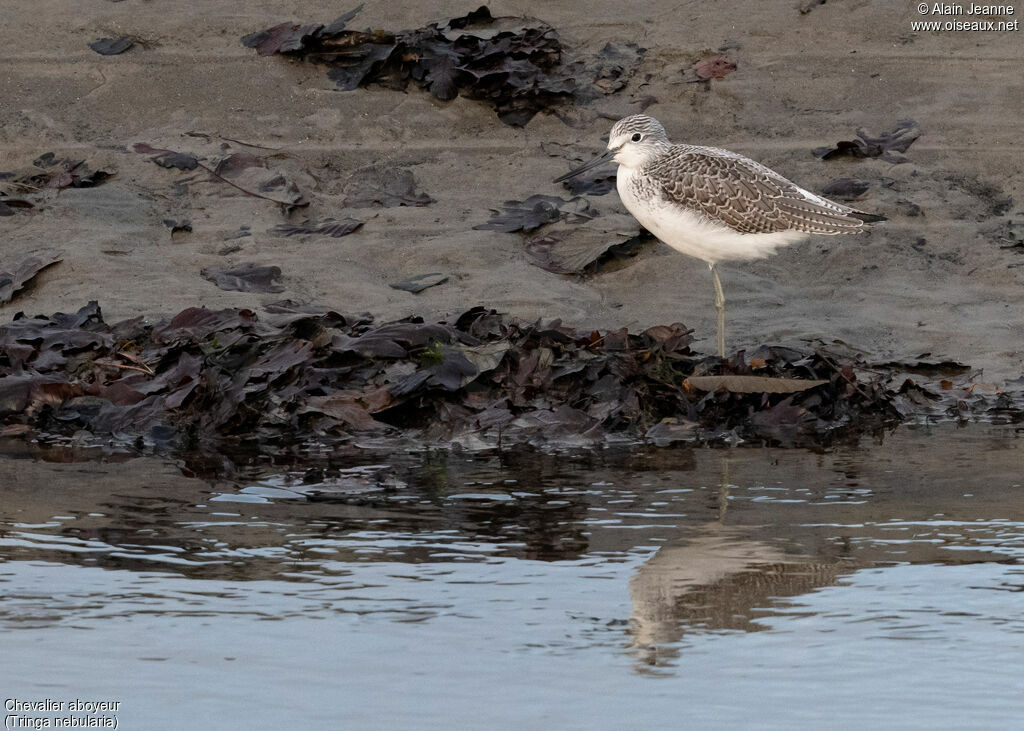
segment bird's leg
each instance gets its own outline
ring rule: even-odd
[[[709,267],[712,274],[715,290],[715,304],[718,314],[718,324],[717,343],[719,356],[725,358],[725,302],[724,293],[715,263],[710,263]]]

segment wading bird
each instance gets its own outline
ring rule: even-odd
[[[760,259],[811,234],[835,235],[860,233],[864,223],[882,218],[834,202],[803,189],[767,167],[738,154],[714,147],[670,143],[662,124],[650,116],[639,114],[623,118],[611,128],[606,152],[553,181],[559,183],[613,159],[618,165],[617,190],[623,203],[640,224],[667,245],[680,252],[707,262],[713,276],[718,323],[718,356],[725,356],[725,299],[716,264],[723,261]]]

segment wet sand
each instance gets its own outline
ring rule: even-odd
[[[33,289],[0,308],[0,317],[72,310],[98,299],[107,319],[168,314],[190,306],[250,307],[285,298],[393,319],[415,314],[442,320],[480,304],[524,318],[556,318],[583,328],[646,327],[680,320],[697,330],[699,349],[713,349],[712,286],[705,265],[654,245],[623,268],[584,279],[551,274],[530,264],[520,235],[474,230],[500,202],[539,193],[568,195],[550,180],[601,147],[612,117],[634,112],[644,96],[659,100],[646,111],[663,121],[672,139],[725,147],[749,155],[815,192],[842,176],[871,183],[857,206],[889,217],[864,237],[815,238],[764,261],[724,267],[732,350],[767,342],[841,339],[880,361],[929,354],[981,367],[989,383],[1018,377],[1024,363],[1024,251],[1004,247],[1010,221],[1020,222],[1020,183],[1019,121],[1024,111],[1021,33],[911,33],[916,7],[878,1],[817,6],[802,15],[793,3],[650,3],[642,9],[604,1],[587,6],[504,3],[490,6],[493,13],[534,15],[553,25],[570,47],[593,53],[609,42],[634,41],[649,50],[627,89],[591,103],[579,128],[542,114],[521,129],[503,125],[487,105],[463,99],[441,104],[414,87],[405,93],[373,88],[339,93],[320,67],[256,54],[238,41],[241,36],[287,20],[326,23],[350,8],[327,2],[254,2],[232,6],[132,1],[86,3],[71,13],[55,0],[9,7],[0,35],[4,73],[0,79],[0,171],[21,171],[46,151],[118,173],[102,187],[47,193],[44,208],[0,219],[4,240],[3,267],[38,249],[63,248],[65,261],[40,275]],[[285,220],[279,207],[198,175],[160,168],[130,148],[137,142],[213,157],[223,148],[266,156],[301,187],[312,205],[293,219],[355,216],[367,223],[346,238],[279,236],[269,231]],[[419,208],[343,209],[344,184],[352,171],[379,162],[410,169],[435,204]],[[924,134],[907,152],[908,162],[818,160],[810,150],[853,137],[857,127],[881,134],[906,117],[916,120]],[[367,6],[350,27],[413,28],[472,10],[465,3],[388,2]],[[244,262],[281,266],[285,291],[274,295],[222,291],[200,276],[201,269]],[[739,69],[709,87],[685,82],[682,73],[704,54],[730,45]],[[636,231],[614,193],[593,199],[610,231]],[[427,272],[447,272],[450,281],[416,295],[390,288],[389,283]],[[87,43],[124,34],[136,38],[136,47],[119,56],[99,56]],[[193,233],[172,237],[163,219],[190,219]],[[231,239],[245,225],[252,235]]]

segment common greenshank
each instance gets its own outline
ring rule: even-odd
[[[738,154],[719,148],[682,144],[671,144],[662,125],[650,116],[639,114],[623,118],[611,128],[606,152],[583,165],[555,179],[556,184],[611,160],[618,162],[617,190],[625,207],[648,231],[677,251],[702,260],[709,264],[715,288],[715,305],[718,312],[718,356],[725,356],[725,299],[716,264],[722,261],[760,259],[811,234],[835,235],[860,233],[865,222],[881,218],[834,202],[803,189],[767,167]]]

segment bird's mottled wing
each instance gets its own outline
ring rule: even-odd
[[[709,219],[718,221],[741,233],[757,234],[787,231],[834,234],[858,232],[864,222],[849,215],[854,210],[808,193],[768,168],[737,154],[715,148],[684,145],[676,145],[643,168],[638,184],[644,179],[656,187],[655,193],[665,201],[701,213]]]

